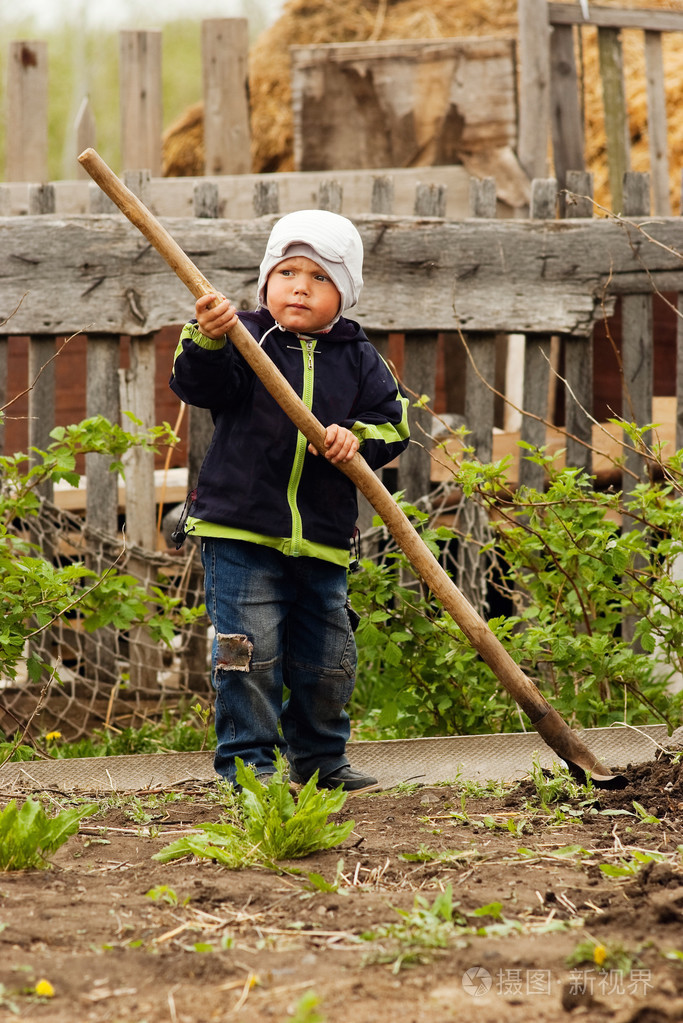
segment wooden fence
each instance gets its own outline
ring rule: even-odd
[[[521,439],[539,445],[545,441],[552,337],[561,337],[565,353],[567,456],[569,464],[590,467],[591,411],[593,406],[591,337],[595,324],[611,313],[617,295],[623,306],[624,416],[642,424],[650,422],[653,396],[651,314],[653,292],[683,292],[683,268],[680,255],[683,222],[678,218],[647,219],[649,183],[645,175],[627,174],[626,219],[590,219],[590,180],[586,174],[569,175],[569,185],[578,198],[566,220],[554,220],[558,189],[553,179],[533,182],[531,220],[495,219],[495,186],[492,181],[472,182],[473,218],[461,220],[421,215],[405,217],[370,212],[355,218],[366,246],[365,288],[357,314],[378,347],[385,350],[390,333],[405,334],[403,380],[416,394],[434,394],[438,334],[468,350],[465,415],[478,455],[486,461],[492,452],[496,335],[524,334],[526,338]],[[44,447],[52,425],[55,338],[80,332],[88,334],[87,407],[117,419],[121,401],[146,421],[154,421],[155,331],[188,318],[189,295],[160,258],[120,214],[63,217],[46,213],[0,220],[0,264],[4,287],[0,301],[0,336],[29,335],[30,443]],[[165,219],[170,231],[213,283],[243,308],[251,307],[258,267],[274,214],[227,221],[216,217]],[[419,444],[433,428],[425,411],[415,411],[414,444],[401,459],[400,484],[413,499],[429,490],[429,456]],[[130,511],[130,536],[149,545],[151,463],[146,465],[139,512]],[[123,400],[105,383],[118,375],[120,335],[131,336],[131,366],[126,372]],[[116,508],[116,480],[104,480],[92,489],[103,506],[96,511],[100,523],[106,507]],[[197,198],[204,213],[217,211],[217,192],[198,185]],[[542,486],[539,467],[522,461],[520,482]],[[386,212],[389,181],[377,179],[376,198]],[[204,432],[196,443],[193,426],[190,462],[205,444]],[[424,197],[439,204],[442,189],[428,189]],[[7,341],[0,342],[0,360],[6,360]],[[0,381],[8,380],[0,361]]]
[[[668,216],[650,217],[650,178],[627,171],[623,176],[623,218],[593,218],[590,175],[565,163],[561,173],[572,198],[558,221],[558,181],[541,176],[532,182],[529,219],[500,218],[493,179],[469,180],[460,167],[377,172],[251,176],[212,156],[218,174],[201,179],[160,180],[155,156],[148,151],[124,158],[152,169],[126,173],[127,184],[149,204],[210,280],[242,308],[252,307],[258,268],[267,236],[277,215],[304,206],[334,209],[353,217],[365,246],[365,288],[356,315],[380,351],[387,352],[398,334],[403,338],[401,377],[414,394],[434,394],[439,353],[445,358],[445,377],[463,374],[464,420],[478,458],[488,462],[496,449],[496,391],[500,391],[500,352],[507,346],[507,362],[523,361],[519,439],[537,447],[547,442],[556,371],[561,367],[567,464],[593,470],[593,333],[620,302],[622,315],[621,362],[624,418],[642,425],[653,422],[653,296],[683,294],[683,220]],[[116,422],[125,408],[145,423],[156,422],[155,382],[171,368],[157,365],[156,337],[186,320],[193,306],[189,295],[146,242],[87,180],[44,185],[37,171],[41,142],[16,146],[31,162],[16,167],[0,195],[0,408],[15,395],[7,371],[10,339],[27,338],[28,443],[44,449],[56,417],[56,340],[79,332],[87,337],[84,414],[101,413]],[[128,541],[143,553],[156,547],[157,493],[152,459],[141,454],[127,467],[124,508]],[[449,477],[442,455],[436,470],[431,455],[434,422],[427,410],[416,408],[411,412],[413,442],[401,457],[393,481],[413,501],[428,493],[432,479]],[[116,535],[122,494],[118,480],[99,456],[91,455],[86,464],[85,519],[88,527]],[[190,409],[188,479],[195,479],[211,425],[203,411]],[[672,442],[683,448],[683,330],[669,361],[676,379]],[[137,112],[131,123],[148,125],[141,134],[157,133],[154,119],[143,121],[144,105],[157,94],[142,73],[127,78],[135,82]],[[624,476],[627,486],[648,472],[647,457],[626,447]],[[541,488],[544,472],[536,463],[520,457],[517,476],[520,483]],[[31,75],[46,58],[40,51],[19,61],[27,95]],[[137,64],[157,52],[138,38],[127,42]],[[15,130],[35,130],[28,105],[15,99],[15,110],[24,110]],[[526,340],[519,350],[499,341],[512,335]],[[84,114],[78,149],[90,142]],[[130,339],[127,366],[120,361],[123,339]],[[565,5],[549,5],[559,27]],[[172,495],[175,502],[188,485],[184,477]],[[656,20],[655,31],[669,31],[674,24]],[[153,658],[143,665],[143,674],[157,671]],[[207,652],[200,639],[200,662]]]

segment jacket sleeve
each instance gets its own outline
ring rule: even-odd
[[[170,383],[170,387],[185,403],[203,408],[220,409],[249,387],[251,372],[245,362],[226,337],[216,340],[211,339],[202,334],[194,319],[183,327],[175,354]]]
[[[380,468],[396,457],[407,447],[409,440],[409,429],[407,413],[409,402],[386,363],[371,344],[367,343],[364,347],[363,369],[360,386],[352,412],[352,416],[341,424],[352,430],[360,442],[363,456],[373,469]]]

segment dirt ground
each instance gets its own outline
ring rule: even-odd
[[[669,759],[624,770],[631,782],[622,792],[600,792],[597,803],[573,796],[542,806],[532,781],[494,794],[443,786],[350,797],[337,819],[355,819],[354,830],[342,846],[282,865],[281,874],[266,869],[230,871],[208,860],[154,861],[151,855],[196,823],[221,819],[222,807],[209,786],[163,795],[139,794],[82,821],[81,830],[55,854],[53,870],[0,874],[0,1020],[197,1023],[216,1020],[279,1023],[427,1023],[476,1019],[480,1023],[574,1020],[658,1023],[683,1019],[683,768]],[[433,901],[451,885],[456,925],[436,926]],[[417,906],[423,910],[409,937],[395,930]],[[44,978],[55,989],[52,997],[37,997],[34,986]],[[309,880],[310,872],[324,876],[329,892]],[[64,805],[63,795],[50,793],[56,807]],[[430,947],[440,935],[446,947]],[[630,872],[612,877],[605,869]],[[374,930],[374,941],[360,938]]]

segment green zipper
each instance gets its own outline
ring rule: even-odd
[[[300,554],[303,531],[302,521],[297,502],[297,494],[303,468],[308,443],[302,432],[298,431],[294,459],[287,489],[287,497],[292,519],[292,529],[290,555],[295,557]],[[316,340],[308,337],[299,336],[303,358],[303,385],[301,398],[306,407],[310,411],[312,407],[314,378],[314,365],[313,356]]]

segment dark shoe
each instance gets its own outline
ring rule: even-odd
[[[377,779],[353,768],[346,764],[318,780],[317,788],[333,790],[341,786],[345,792],[356,794],[379,790],[380,786]],[[290,770],[291,782],[302,786],[305,782]]]

